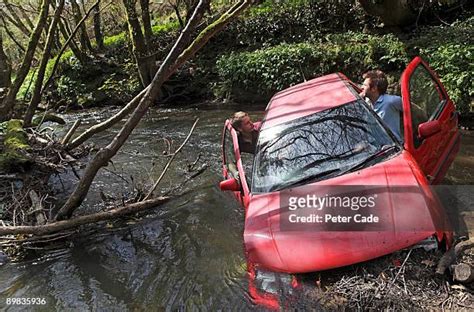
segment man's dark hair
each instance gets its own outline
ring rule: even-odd
[[[388,82],[386,76],[383,71],[379,70],[371,70],[363,74],[363,78],[365,79],[369,78],[370,80],[370,87],[376,87],[380,94],[385,94],[387,90],[388,86]]]

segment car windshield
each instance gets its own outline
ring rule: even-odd
[[[388,133],[374,113],[363,101],[359,100],[354,102],[326,110],[260,131],[253,171],[252,192],[257,193],[264,193],[313,182],[341,175],[350,171],[368,166],[381,161],[394,152],[400,150],[397,142]]]

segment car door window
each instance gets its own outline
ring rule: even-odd
[[[442,111],[445,103],[446,103],[446,98],[437,82],[427,69],[420,63],[411,76],[409,85],[410,89],[410,107],[412,119],[413,139],[415,148],[418,148],[422,142],[419,138],[418,129],[419,125],[430,120],[437,119]]]
[[[230,175],[235,178],[239,178],[238,174],[237,163],[234,152],[234,146],[231,133],[230,133],[229,129],[226,129],[225,133],[224,142],[224,163]]]

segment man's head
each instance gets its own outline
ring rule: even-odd
[[[380,70],[372,70],[363,74],[364,82],[363,81],[361,96],[366,96],[372,100],[377,99],[381,95],[386,93],[388,85],[387,79],[384,73]]]
[[[254,127],[254,126],[249,116],[246,112],[241,111],[234,113],[231,120],[233,128],[243,133],[249,133],[253,131]]]

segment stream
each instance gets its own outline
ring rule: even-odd
[[[31,310],[32,306],[5,305],[7,298],[45,298],[45,304],[33,306],[36,311],[67,310],[105,311],[246,310],[264,309],[252,303],[249,293],[242,234],[244,222],[243,210],[231,194],[220,191],[217,185],[221,179],[221,134],[224,121],[236,110],[247,110],[254,119],[261,118],[264,107],[259,110],[228,105],[204,104],[197,107],[170,109],[152,109],[133,133],[129,140],[105,169],[100,171],[80,211],[93,212],[104,206],[103,197],[118,197],[131,195],[135,187],[147,185],[158,178],[168,158],[163,151],[168,149],[166,141],[172,142],[171,153],[175,150],[187,136],[196,117],[200,120],[190,140],[176,158],[159,187],[163,191],[177,188],[189,175],[188,168],[197,160],[196,168],[205,163],[209,166],[206,171],[182,187],[182,195],[140,217],[130,217],[124,226],[114,228],[113,224],[104,224],[103,230],[75,238],[67,246],[42,253],[41,257],[17,263],[9,262],[0,267],[0,310],[13,311]],[[447,175],[446,184],[474,185],[474,133],[464,131],[460,153]],[[65,115],[68,128],[77,117],[84,121],[78,132],[116,112],[108,108]],[[51,184],[57,192],[59,200],[71,191],[78,179],[69,171],[51,178]],[[119,131],[117,126],[90,140],[98,146],[105,144]],[[61,138],[66,128],[57,128],[55,134]]]

